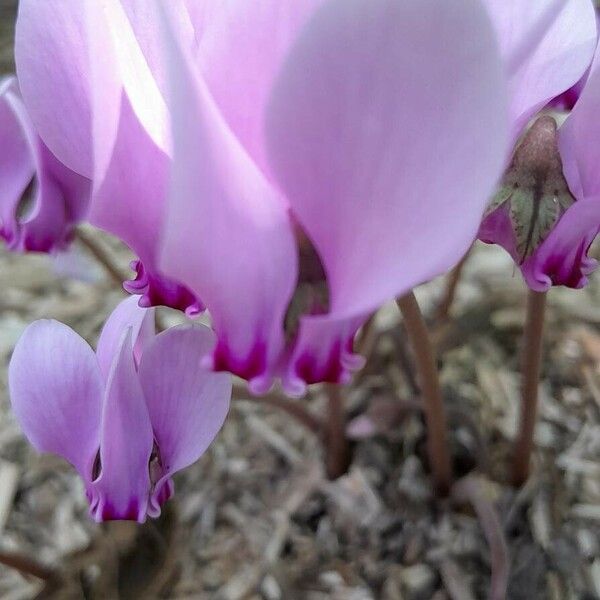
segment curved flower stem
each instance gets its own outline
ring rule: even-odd
[[[530,290],[528,295],[527,312],[527,317],[524,334],[522,365],[522,391],[520,427],[514,451],[512,478],[515,485],[522,485],[529,477],[530,462],[534,444],[534,432],[537,416],[538,392],[541,366],[542,342],[546,302],[546,293]]]
[[[439,380],[435,354],[424,319],[414,294],[410,292],[396,301],[403,316],[406,330],[414,351],[417,373],[420,385],[427,430],[427,444],[430,466],[437,491],[445,496],[449,491],[452,480],[451,458],[447,440],[447,430],[446,417]]]
[[[286,412],[307,429],[316,435],[320,435],[323,429],[323,425],[318,418],[311,414],[306,408],[292,400],[286,398],[275,393],[271,393],[261,397],[252,396],[241,384],[234,384],[232,398],[239,401],[246,401],[270,405]]]
[[[476,476],[470,475],[454,483],[452,493],[458,501],[467,501],[471,503],[480,522],[485,537],[488,543],[490,550],[491,576],[489,600],[505,600],[509,581],[510,559],[503,528],[493,503],[486,497],[484,485],[486,481]]]
[[[14,553],[11,553],[0,551],[0,564],[18,571],[24,575],[33,576],[39,579],[46,581],[53,579],[56,575],[55,571],[48,567],[39,563],[30,557]]]
[[[114,262],[106,250],[90,235],[85,231],[80,228],[76,229],[76,236],[79,241],[93,256],[103,267],[117,285],[122,288],[123,284],[127,277],[114,263]]]
[[[451,270],[447,277],[445,290],[436,312],[436,319],[443,321],[447,319],[455,298],[457,288],[459,283],[466,263],[471,253],[472,246],[456,266]]]
[[[326,469],[329,479],[334,480],[340,477],[346,473],[349,467],[351,460],[351,455],[349,441],[346,434],[346,417],[344,407],[344,398],[340,386],[336,384],[328,384],[327,389],[328,415],[325,434],[326,458]]]

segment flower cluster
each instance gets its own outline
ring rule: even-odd
[[[139,298],[124,303],[107,323],[96,357],[85,343],[59,323],[39,322],[26,331],[11,364],[11,397],[25,432],[38,449],[63,454],[82,474],[96,518],[154,516],[171,492],[170,474],[198,457],[216,434],[226,414],[228,391],[225,371],[246,379],[253,393],[264,393],[278,379],[290,395],[302,395],[308,383],[345,383],[363,361],[352,349],[356,332],[378,307],[455,266],[477,237],[503,245],[518,262],[530,287],[544,289],[553,284],[582,286],[593,264],[585,255],[600,226],[595,140],[600,104],[600,73],[593,62],[597,36],[592,0],[217,0],[43,0],[20,0],[16,40],[17,77],[0,84],[0,213],[2,234],[12,249],[50,251],[64,249],[77,222],[86,221],[120,238],[137,255],[136,278],[124,287]],[[170,330],[147,342],[141,332],[144,310],[157,305],[210,314],[215,336],[198,327]],[[526,131],[530,119],[582,80],[579,100],[561,129],[546,115]],[[82,421],[84,442],[69,435],[71,419]]]

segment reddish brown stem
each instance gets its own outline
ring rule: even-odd
[[[436,312],[436,319],[443,321],[447,319],[455,299],[456,291],[461,278],[466,263],[470,255],[471,251],[470,249],[463,257],[459,263],[451,270],[447,277],[445,290]]]
[[[514,484],[520,486],[526,481],[529,475],[531,457],[534,445],[534,433],[537,416],[538,402],[538,391],[540,378],[544,321],[546,302],[546,293],[529,290],[526,323],[523,337],[522,374],[522,390],[520,428],[515,445],[512,476]]]
[[[80,228],[76,231],[77,238],[80,242],[104,268],[111,278],[119,287],[123,287],[123,282],[127,279],[126,275],[117,267],[108,252],[90,235],[85,231]]]
[[[344,407],[344,398],[339,385],[333,384],[327,385],[328,397],[328,413],[325,436],[326,456],[326,469],[329,479],[334,480],[340,477],[346,473],[350,465],[351,457],[349,442],[346,433],[346,417]]]
[[[459,501],[467,500],[471,503],[477,515],[490,550],[491,576],[489,600],[505,600],[509,581],[510,559],[503,529],[495,507],[486,496],[483,481],[473,476],[468,476],[454,484],[453,492]]]
[[[292,400],[286,398],[275,393],[271,393],[261,397],[257,397],[252,395],[241,385],[235,383],[233,391],[233,399],[247,401],[269,405],[286,412],[307,429],[316,435],[320,435],[323,429],[322,423],[303,406]]]
[[[427,444],[430,466],[437,492],[445,496],[449,491],[452,480],[451,458],[447,438],[446,414],[440,386],[435,354],[424,319],[414,294],[410,292],[396,301],[403,315],[405,328],[413,349],[423,405],[427,429]]]
[[[0,551],[0,564],[18,571],[24,575],[33,576],[42,580],[47,581],[55,577],[55,572],[50,568],[39,563],[30,557],[19,554]]]

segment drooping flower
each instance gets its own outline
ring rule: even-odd
[[[172,91],[168,103],[173,120],[174,164],[162,266],[165,272],[189,284],[208,305],[219,339],[213,366],[244,375],[256,392],[266,388],[274,375],[282,376],[288,391],[300,393],[307,382],[344,381],[360,361],[352,352],[353,335],[366,317],[383,303],[447,269],[460,258],[476,229],[485,192],[496,177],[505,150],[504,83],[493,35],[484,10],[474,2],[332,1],[324,2],[280,2],[236,3],[234,8],[213,16],[195,55],[167,34]]]
[[[479,238],[485,242],[499,244],[508,251],[520,268],[527,285],[535,291],[546,291],[553,285],[581,288],[587,284],[589,274],[596,268],[596,261],[586,255],[591,244],[600,230],[600,154],[597,148],[600,131],[598,116],[600,109],[600,74],[597,56],[585,85],[573,110],[559,129],[552,116],[541,116],[525,135],[480,228]]]
[[[20,94],[15,77],[0,78],[0,235],[10,250],[48,252],[64,249],[72,237],[73,227],[83,219],[88,207],[90,191],[90,181],[72,171],[58,160],[40,138],[30,119]]]
[[[211,362],[215,369],[232,371],[248,379],[254,392],[264,391],[275,377],[281,377],[290,392],[301,393],[306,382],[346,381],[361,360],[351,352],[354,334],[368,315],[386,301],[451,268],[471,243],[506,154],[507,132],[504,71],[489,17],[481,3],[467,0],[442,3],[431,0],[284,0],[168,2],[133,0],[71,3],[22,0],[17,31],[17,64],[24,97],[44,140],[67,164],[94,179],[91,221],[124,239],[142,259],[144,271],[179,282],[204,302],[212,317],[218,340]],[[35,48],[49,48],[58,62],[50,82],[48,65]]]
[[[15,55],[19,82],[32,120],[50,149],[70,168],[93,181],[92,199],[88,216],[90,223],[119,237],[135,252],[139,259],[131,264],[137,276],[124,286],[131,292],[140,295],[141,306],[164,305],[194,313],[203,308],[199,300],[190,290],[160,273],[157,265],[169,167],[169,134],[164,102],[132,30],[129,18],[143,30],[150,24],[145,19],[148,3],[131,0],[102,2],[90,1],[75,2],[24,0],[19,3],[16,31]],[[183,12],[187,14],[183,3],[177,2]],[[194,34],[189,24],[188,35]]]
[[[199,368],[202,358],[214,344],[214,335],[207,327],[196,325],[179,326],[154,336],[153,311],[139,308],[133,296],[121,303],[109,318],[103,330],[96,354],[85,341],[66,325],[50,320],[37,321],[28,327],[16,346],[9,368],[9,388],[13,410],[25,434],[38,451],[59,454],[77,469],[85,484],[91,514],[97,521],[117,519],[144,521],[147,515],[155,517],[160,514],[161,506],[173,493],[172,475],[196,461],[205,451],[220,429],[228,411],[231,388],[230,376],[223,373],[211,373]]]

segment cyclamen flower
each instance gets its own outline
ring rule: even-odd
[[[13,410],[25,434],[38,451],[59,454],[77,469],[85,484],[91,515],[98,521],[117,519],[144,521],[147,515],[154,517],[160,515],[161,506],[173,493],[172,475],[198,459],[212,442],[222,425],[228,411],[231,388],[230,376],[223,373],[210,373],[200,368],[201,359],[214,344],[214,336],[207,327],[195,325],[176,327],[154,336],[153,311],[139,308],[134,297],[118,305],[104,326],[96,354],[85,341],[68,327],[55,321],[36,321],[27,328],[15,349],[9,368],[9,387]]]
[[[588,283],[588,276],[596,267],[596,261],[586,255],[600,228],[600,154],[598,150],[600,102],[600,74],[597,57],[584,88],[573,110],[559,130],[552,116],[541,116],[526,134],[517,150],[499,191],[490,206],[480,229],[479,238],[487,243],[497,243],[507,250],[519,266],[527,284],[532,290],[543,292],[555,284],[579,289]]]
[[[255,392],[262,392],[279,376],[290,393],[301,394],[306,383],[322,381],[343,382],[362,361],[352,353],[352,341],[359,326],[380,305],[454,266],[472,241],[506,154],[507,130],[504,71],[489,17],[481,3],[471,0],[279,0],[174,2],[114,0],[76,2],[21,0],[17,32],[17,69],[27,106],[46,144],[70,167],[95,181],[90,221],[122,238],[141,258],[144,272],[181,283],[206,305],[219,340],[207,364],[243,376]],[[41,46],[56,59],[50,65],[39,50]]]
[[[15,77],[0,78],[0,235],[10,250],[48,252],[64,249],[70,240],[74,225],[82,219],[88,207],[90,191],[90,181],[70,170],[58,160],[41,140],[30,119],[20,94]]]

